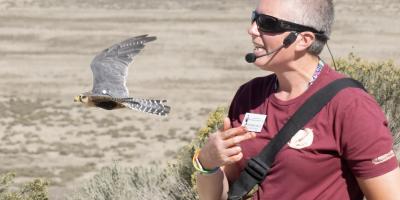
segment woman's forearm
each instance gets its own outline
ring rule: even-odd
[[[201,174],[197,175],[197,189],[200,199],[201,200],[226,200],[227,198],[227,193],[229,189],[229,187],[227,179],[222,169],[220,169],[214,174],[209,175],[205,175]]]

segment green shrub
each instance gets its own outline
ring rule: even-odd
[[[15,175],[14,173],[8,173],[6,174],[1,176],[0,181],[0,200],[48,200],[48,195],[47,190],[48,182],[44,180],[40,179],[35,179],[32,181],[25,184],[20,188],[15,190],[9,189],[13,186]]]

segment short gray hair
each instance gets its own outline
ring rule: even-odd
[[[282,0],[285,6],[291,8],[287,16],[289,21],[300,24],[312,27],[319,31],[323,31],[325,35],[329,37],[331,34],[331,29],[334,19],[334,8],[332,0]],[[314,55],[319,55],[322,51],[327,41],[321,38],[316,35],[316,41],[309,47],[308,52]]]

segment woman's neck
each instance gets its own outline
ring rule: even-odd
[[[296,60],[296,62],[291,63],[290,67],[285,70],[276,73],[278,84],[277,93],[276,91],[275,95],[278,99],[285,101],[293,99],[301,95],[306,91],[313,80],[313,75],[315,74],[319,61],[319,57],[310,57],[300,60]]]

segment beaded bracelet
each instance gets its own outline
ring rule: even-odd
[[[200,153],[200,149],[199,149],[195,151],[192,161],[193,167],[202,174],[208,174],[208,175],[216,173],[220,168],[221,167],[217,167],[215,168],[210,170],[203,167],[198,159],[198,157]]]

